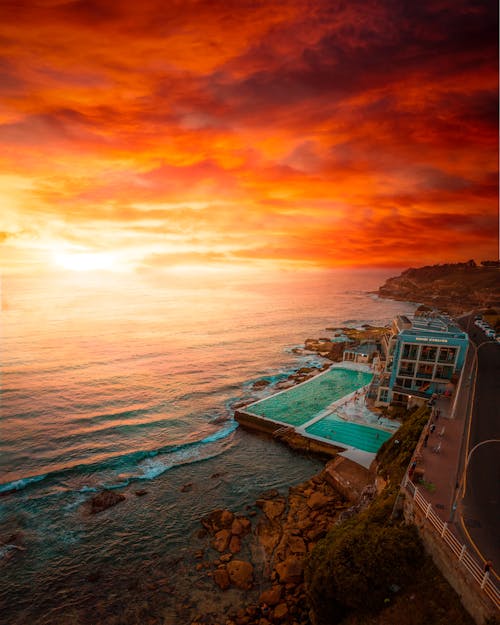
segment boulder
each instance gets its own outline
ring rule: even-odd
[[[212,545],[214,549],[221,553],[227,550],[231,539],[231,534],[230,530],[226,529],[222,529],[216,533],[213,542],[212,540]]]
[[[222,509],[218,509],[202,517],[201,521],[202,525],[211,533],[214,534],[222,529],[230,529],[234,519],[234,514],[228,510]]]
[[[271,383],[267,380],[259,380],[254,383],[253,382],[252,388],[256,390],[267,387]]]
[[[277,521],[270,521],[262,519],[257,525],[256,534],[261,545],[268,555],[272,554],[280,540],[282,532],[281,524]]]
[[[244,590],[248,590],[252,587],[253,581],[253,566],[249,562],[240,560],[232,560],[227,565],[227,570],[231,583],[235,585],[236,587]]]
[[[213,576],[214,581],[221,590],[226,590],[230,585],[230,579],[228,571],[224,568],[219,568],[214,571]]]
[[[260,595],[259,602],[264,603],[270,606],[274,606],[278,604],[281,600],[282,588],[280,585],[273,585],[270,589],[266,590]]]
[[[235,536],[242,536],[247,533],[250,529],[251,525],[250,521],[241,517],[236,517],[233,521],[231,528],[231,533]]]
[[[123,494],[119,493],[114,490],[108,490],[106,489],[91,498],[89,502],[89,511],[92,515],[100,512],[106,509],[116,505],[122,501],[123,501],[127,498]]]
[[[307,503],[308,507],[312,509],[312,510],[316,510],[327,506],[331,504],[334,504],[335,500],[333,497],[325,495],[324,493],[317,491],[308,497]]]
[[[135,495],[139,497],[146,496],[144,495],[148,494],[148,491],[144,489],[140,489],[140,490],[135,491]]]
[[[241,541],[239,537],[240,536],[237,536],[233,535],[230,540],[229,545],[229,551],[233,554],[239,553],[241,550]]]
[[[299,583],[302,581],[304,565],[304,560],[294,556],[290,556],[282,562],[278,563],[275,568],[277,574],[281,583],[288,584],[288,583],[293,584]]]
[[[273,618],[275,622],[281,622],[288,618],[289,612],[288,607],[286,603],[282,603],[278,605],[277,605],[273,611]]]
[[[264,500],[261,507],[266,517],[271,521],[278,518],[282,515],[284,511],[286,506],[286,501],[282,498],[271,500]]]
[[[304,556],[307,552],[307,548],[303,539],[299,536],[295,536],[291,535],[292,536],[288,536],[287,544],[288,550],[290,554],[300,556]]]

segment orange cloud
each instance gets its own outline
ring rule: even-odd
[[[332,265],[406,265],[498,256],[498,9],[494,2],[424,0],[413,5],[392,0],[360,0],[348,3],[286,1],[282,3],[120,1],[88,0],[5,0],[0,7],[0,33],[3,55],[0,61],[0,201],[1,261],[7,269],[23,271],[48,262],[51,249],[64,248],[92,251],[115,250],[130,266],[145,268],[181,259],[183,263],[280,262]]]

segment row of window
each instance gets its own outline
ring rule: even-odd
[[[399,368],[398,375],[408,377],[413,377],[429,379],[436,378],[450,380],[454,372],[454,367],[450,365],[432,365],[419,363],[417,368],[414,362],[408,362],[406,363],[401,363]]]
[[[402,350],[401,359],[408,360],[415,360],[436,362],[436,360],[441,363],[451,363],[455,361],[458,348],[454,347],[446,347],[422,346],[405,343]]]

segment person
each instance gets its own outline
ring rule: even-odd
[[[429,430],[431,435],[435,430],[435,426],[436,427],[434,423],[431,424]]]
[[[484,573],[489,573],[491,569],[492,565],[492,563],[490,560],[486,560],[483,569]]]
[[[417,465],[417,462],[414,460],[411,464],[408,473],[408,475],[411,479],[413,475]]]

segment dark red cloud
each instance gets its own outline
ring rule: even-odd
[[[87,247],[113,245],[144,259],[171,258],[177,244],[179,258],[208,263],[230,258],[285,260],[334,264],[413,264],[496,255],[498,239],[498,4],[491,1],[441,0],[414,2],[387,0],[252,2],[129,0],[5,0],[0,5],[0,162],[4,174],[1,231],[32,230],[39,241],[77,241]],[[160,246],[161,233],[176,233],[165,251]],[[149,255],[143,251],[153,241],[156,247]]]

